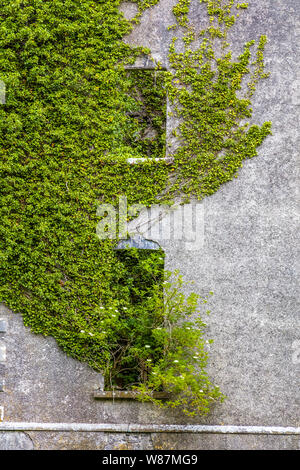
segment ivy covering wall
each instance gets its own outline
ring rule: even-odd
[[[160,200],[166,202],[181,194],[184,200],[193,195],[199,199],[212,194],[223,184],[235,177],[244,160],[257,155],[257,148],[270,132],[270,122],[260,126],[244,124],[251,117],[250,100],[257,81],[264,77],[263,54],[266,38],[246,44],[240,57],[234,61],[226,43],[227,30],[234,26],[235,16],[246,4],[236,5],[233,0],[203,0],[207,7],[207,29],[198,32],[188,21],[190,0],[180,0],[174,9],[174,34],[183,35],[184,51],[178,53],[176,36],[170,47],[170,67],[165,76],[165,89],[173,106],[173,113],[182,121],[174,131],[178,144],[172,155],[172,163],[150,161],[136,165],[129,165],[126,158],[157,155],[161,152],[165,129],[161,129],[162,115],[159,109],[155,110],[155,88],[146,73],[141,85],[152,104],[151,110],[159,139],[149,143],[133,137],[142,135],[144,123],[133,118],[137,102],[132,93],[132,80],[142,80],[141,76],[131,77],[123,66],[133,64],[137,56],[151,51],[126,45],[123,38],[135,25],[143,11],[159,1],[136,1],[140,13],[130,22],[118,10],[120,0],[0,0],[0,79],[6,84],[6,103],[0,106],[0,164],[1,184],[0,231],[1,259],[0,265],[1,299],[13,310],[22,314],[26,325],[36,333],[53,336],[66,353],[111,377],[115,352],[130,329],[138,340],[132,356],[155,362],[163,350],[166,339],[150,329],[147,338],[140,333],[140,317],[149,322],[146,312],[152,312],[153,325],[165,331],[155,287],[150,283],[153,299],[147,289],[139,286],[139,308],[133,299],[128,266],[114,251],[115,240],[99,240],[96,235],[97,206],[102,203],[115,203],[120,195],[126,195],[129,204],[140,203],[149,205]],[[177,358],[178,347],[172,350],[172,373],[178,383],[189,361],[204,368],[207,355],[201,342],[201,354]],[[138,273],[140,262],[147,278],[150,274],[158,286],[161,282],[159,272],[162,255],[157,253],[146,259],[136,260],[135,269]],[[220,393],[202,373],[202,410],[208,411],[209,400],[219,399]],[[178,337],[178,345],[187,340],[182,331],[190,328],[187,322]],[[244,77],[248,83],[244,97],[238,95]],[[216,44],[224,48],[221,57],[215,57]],[[157,389],[162,385],[152,376],[152,386]],[[202,339],[202,328],[190,348]],[[186,311],[192,313],[191,303]],[[151,376],[151,363],[147,371]]]

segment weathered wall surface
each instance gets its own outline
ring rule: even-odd
[[[199,435],[167,434],[113,434],[96,432],[0,432],[0,450],[103,450],[107,451],[112,450],[237,450],[270,450],[274,449],[279,450],[290,450],[299,449],[299,440],[297,436],[278,436],[264,435],[259,437],[255,436],[204,434]]]
[[[259,157],[245,163],[238,178],[204,201],[204,238],[198,250],[186,251],[181,243],[165,243],[168,269],[179,268],[186,279],[195,280],[200,293],[215,292],[211,305],[213,313],[209,320],[209,332],[215,343],[212,349],[211,373],[229,399],[214,412],[209,421],[233,423],[296,425],[299,420],[299,364],[293,363],[293,345],[299,338],[299,273],[297,266],[299,220],[298,215],[299,122],[300,82],[298,67],[300,26],[299,19],[300,7],[293,0],[253,1],[232,30],[230,38],[238,55],[244,43],[265,33],[269,40],[266,50],[266,65],[272,77],[260,83],[253,101],[253,122],[260,124],[267,120],[273,121],[273,135],[266,140],[259,150]],[[158,6],[146,12],[142,21],[127,40],[133,44],[141,43],[151,48],[163,63],[167,63],[167,46],[171,32],[165,33],[163,44],[156,37],[162,38],[162,30],[170,23],[169,10],[176,1],[161,1]],[[202,27],[204,6],[193,0],[191,15],[194,24]]]
[[[4,422],[54,422],[170,424],[194,422],[202,424],[260,426],[299,426],[299,355],[295,354],[295,341],[299,341],[298,269],[296,264],[299,226],[297,217],[298,197],[300,77],[298,72],[300,32],[299,4],[293,0],[251,0],[249,10],[245,11],[231,34],[238,52],[243,43],[266,33],[269,39],[265,56],[271,77],[259,85],[254,100],[254,122],[261,123],[267,120],[273,121],[273,133],[260,148],[258,157],[245,163],[238,178],[204,201],[199,224],[204,224],[202,241],[192,250],[186,250],[183,243],[170,240],[165,242],[167,270],[179,269],[186,279],[197,281],[193,288],[203,295],[211,290],[215,293],[210,303],[211,315],[208,319],[208,336],[216,341],[211,347],[210,374],[228,398],[223,404],[217,406],[208,418],[190,420],[173,412],[164,413],[149,405],[126,401],[112,403],[94,400],[92,391],[100,385],[101,377],[85,365],[68,358],[59,349],[53,339],[34,335],[23,326],[22,318],[1,307],[0,318],[7,322],[7,332],[0,334],[0,391],[0,404],[4,409]],[[0,448],[93,448],[106,449],[127,447],[141,449],[164,448],[174,449],[299,448],[299,436],[222,435],[206,434],[131,434],[52,432],[10,432],[0,432]],[[173,23],[171,8],[177,0],[161,0],[159,5],[145,12],[141,23],[129,37],[128,41],[150,47],[155,57],[165,63],[171,34],[166,28]],[[193,0],[192,18],[196,25],[203,21],[203,7]]]

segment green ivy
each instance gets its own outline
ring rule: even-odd
[[[208,360],[207,345],[214,341],[205,339],[206,324],[203,320],[203,314],[210,314],[210,310],[201,311],[209,299],[192,293],[187,296],[183,296],[182,289],[187,285],[177,271],[173,273],[166,273],[164,285],[164,297],[163,302],[159,291],[153,289],[149,302],[151,307],[155,303],[155,323],[153,322],[149,344],[145,357],[145,350],[138,351],[141,358],[147,357],[143,364],[147,374],[147,380],[141,380],[139,385],[134,388],[139,392],[139,400],[151,402],[163,408],[179,408],[186,414],[190,416],[207,414],[215,402],[221,402],[226,398],[221,392],[218,385],[213,385],[206,372],[206,368]],[[153,392],[161,390],[167,391],[170,395],[164,400],[156,399]]]
[[[132,103],[129,103],[128,118],[125,140],[124,143],[127,145],[129,156],[136,152],[137,157],[140,156],[150,158],[164,158],[166,149],[165,143],[166,139],[166,96],[165,73],[161,71],[144,70],[131,70],[127,72],[128,86],[128,93],[132,98]],[[124,156],[124,149],[122,153]]]
[[[136,0],[138,14],[129,22],[118,9],[121,0],[2,0],[0,14],[0,79],[6,84],[7,100],[0,108],[0,152],[1,196],[0,254],[1,298],[12,310],[22,313],[25,324],[37,333],[53,336],[64,351],[78,360],[85,361],[97,371],[104,371],[110,381],[114,373],[114,354],[127,333],[140,338],[140,349],[152,339],[151,327],[148,336],[139,335],[138,315],[146,321],[147,305],[142,302],[138,308],[130,290],[131,271],[114,249],[116,240],[99,240],[96,235],[98,204],[116,203],[120,195],[126,195],[129,204],[139,203],[149,206],[157,201],[170,202],[178,194],[186,201],[192,196],[199,199],[212,194],[222,185],[235,177],[244,160],[257,155],[257,148],[270,132],[270,122],[260,126],[244,124],[245,119],[251,119],[250,99],[259,80],[265,77],[263,59],[266,37],[261,38],[256,49],[256,59],[252,62],[253,41],[245,45],[241,56],[234,61],[226,43],[228,29],[234,25],[233,0],[199,0],[207,5],[208,27],[198,33],[188,19],[190,0],[180,0],[173,10],[176,23],[171,28],[183,35],[184,52],[177,52],[175,37],[170,47],[170,69],[163,75],[164,87],[153,87],[153,75],[137,73],[130,76],[125,67],[133,64],[139,55],[151,53],[146,48],[128,46],[123,39],[132,29],[145,9],[157,4],[159,0],[146,1]],[[162,154],[165,131],[162,127],[165,110],[159,107],[167,92],[173,107],[173,115],[181,121],[173,131],[178,146],[172,155],[172,163],[150,159],[143,164],[131,165],[126,162],[128,157],[157,156]],[[158,139],[145,139],[145,122],[133,115],[146,107]],[[123,311],[124,307],[137,314],[132,325],[129,315],[120,322],[107,316],[111,310]],[[243,78],[248,82],[247,92],[241,97]],[[137,88],[143,91],[143,97],[137,105]],[[151,287],[154,292],[161,283],[158,279]],[[217,57],[215,51],[221,47],[224,53]],[[155,308],[149,321],[156,322]],[[159,350],[154,357],[161,366]],[[126,354],[121,357],[124,362],[131,360]],[[150,265],[156,270],[155,256]],[[120,369],[114,379],[120,380]],[[107,323],[104,331],[102,321]]]

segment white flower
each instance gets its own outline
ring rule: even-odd
[[[102,306],[98,307],[101,309],[104,309],[104,307]]]
[[[150,345],[145,345],[145,348],[150,348]]]
[[[147,359],[147,362],[151,362],[151,359]]]
[[[84,330],[80,330],[81,333],[85,333],[85,331]]]
[[[160,327],[155,328],[158,330],[159,330],[163,329]]]
[[[201,393],[203,393],[203,390],[198,391]]]
[[[127,307],[123,307],[124,310],[127,310]]]
[[[190,327],[186,327],[187,330],[190,330]]]
[[[116,315],[112,314],[112,317],[116,317]]]
[[[193,356],[194,359],[198,359],[198,356]]]
[[[175,363],[176,363],[180,362],[177,360],[172,361]]]
[[[182,375],[179,377],[182,379],[186,378]]]
[[[116,308],[115,311],[116,312],[118,313],[118,310]]]
[[[90,332],[89,333],[90,336],[94,336],[94,334]]]

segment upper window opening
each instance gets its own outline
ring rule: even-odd
[[[127,69],[126,73],[127,83],[127,92],[129,97],[127,115],[128,121],[128,125],[124,144],[132,148],[133,154],[133,158],[128,159],[129,163],[134,163],[148,159],[165,159],[166,153],[166,131],[167,109],[167,94],[165,84],[165,71],[146,69]]]

